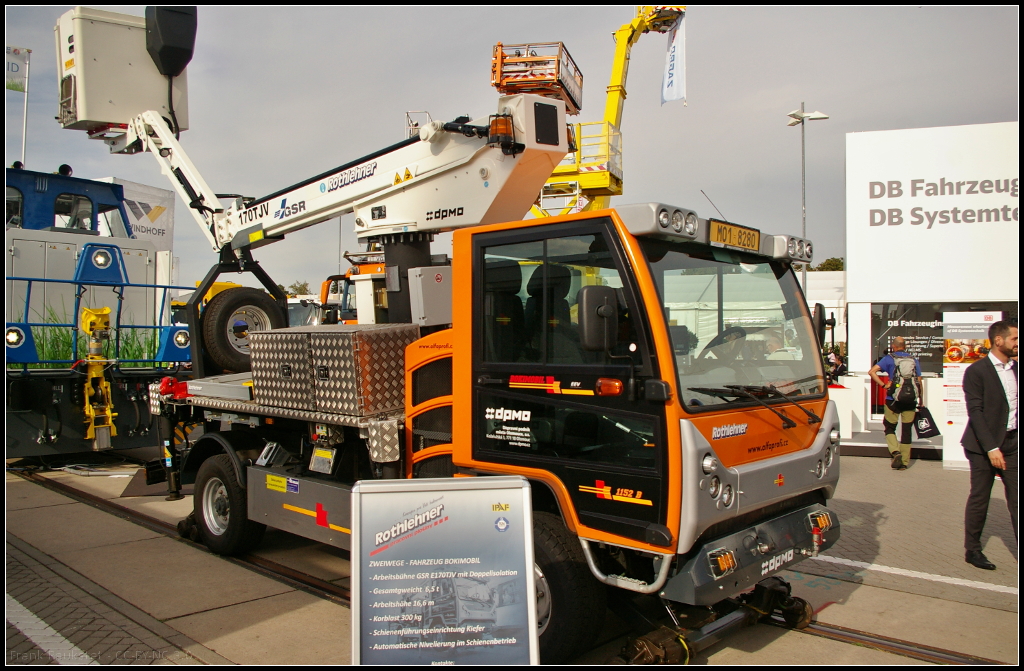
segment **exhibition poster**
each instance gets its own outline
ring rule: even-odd
[[[943,459],[945,467],[967,468],[967,462],[959,441],[967,424],[967,409],[962,384],[963,375],[968,366],[987,355],[991,345],[988,339],[988,326],[1002,318],[1002,312],[944,312],[943,317],[943,337],[944,341],[943,364],[944,410],[946,424]]]
[[[361,481],[352,490],[353,545],[352,550],[352,663],[386,665],[529,664],[538,662],[531,503],[529,481],[519,476]]]

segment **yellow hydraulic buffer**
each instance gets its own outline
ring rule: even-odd
[[[110,307],[97,309],[82,308],[81,325],[82,330],[89,338],[89,347],[86,363],[86,379],[84,383],[84,408],[86,428],[85,440],[93,440],[93,449],[97,451],[111,449],[111,438],[117,435],[114,420],[118,415],[114,411],[110,384],[104,375],[106,366],[110,362],[105,357],[103,350],[104,343],[110,339]]]

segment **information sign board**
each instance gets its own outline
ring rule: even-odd
[[[360,481],[352,488],[352,663],[386,665],[429,664],[536,664],[539,660],[536,621],[531,503],[529,481],[519,476]]]

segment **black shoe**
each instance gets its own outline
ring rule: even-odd
[[[970,564],[978,568],[986,570],[996,570],[997,566],[990,562],[984,554],[980,550],[966,553],[965,561]]]
[[[902,461],[902,456],[901,452],[897,451],[891,453],[892,457],[891,468],[898,470],[905,467]]]

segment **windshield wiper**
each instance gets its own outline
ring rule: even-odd
[[[725,385],[729,388],[741,388],[749,390],[760,391],[765,393],[777,395],[797,407],[808,415],[808,424],[821,423],[822,419],[813,412],[809,410],[790,397],[779,390],[773,385],[756,386],[754,385],[741,386],[737,385]]]
[[[743,387],[736,385],[726,385],[726,389],[706,388],[700,387],[692,388],[688,388],[689,390],[720,397],[745,397],[753,400],[768,409],[782,419],[783,425],[783,429],[797,427],[796,422],[774,408],[770,406]]]

